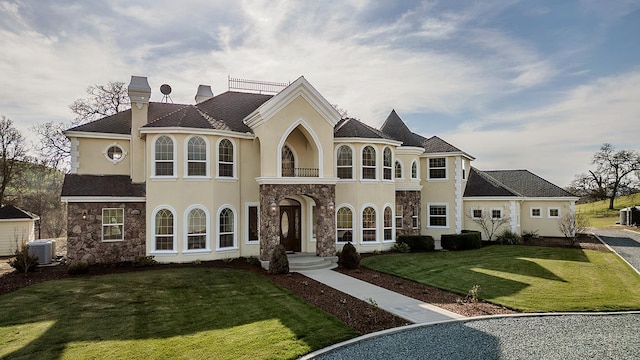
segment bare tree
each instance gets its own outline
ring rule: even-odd
[[[130,107],[130,100],[128,96],[126,83],[118,81],[110,81],[105,85],[91,85],[86,90],[88,97],[83,99],[79,99],[69,106],[71,110],[76,116],[75,124],[80,124],[95,120],[107,116],[115,114]]]
[[[481,217],[475,217],[467,216],[481,228],[487,239],[487,240],[492,241],[494,236],[500,228],[504,225],[509,223],[510,219],[507,217],[494,217],[493,215],[481,210]]]
[[[64,134],[64,130],[72,125],[67,126],[60,123],[48,122],[41,124],[37,124],[31,129],[38,137],[39,141],[33,145],[41,162],[52,168],[56,168],[67,173],[70,166],[70,143],[68,139]]]
[[[589,226],[589,219],[585,216],[579,213],[566,213],[558,219],[558,228],[568,240],[570,245],[572,246],[575,244],[578,234],[584,233]]]
[[[25,140],[23,136],[13,125],[13,121],[3,116],[0,122],[0,170],[1,174],[0,187],[0,205],[3,205],[5,200],[5,192],[9,183],[21,174],[23,168],[22,163],[27,160]]]

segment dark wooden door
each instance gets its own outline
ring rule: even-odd
[[[287,251],[296,252],[301,252],[300,223],[300,206],[280,206],[280,243],[284,246]]]

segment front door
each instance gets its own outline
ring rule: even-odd
[[[301,238],[300,236],[301,232],[300,228],[301,220],[300,212],[301,206],[293,206],[287,205],[285,206],[280,206],[280,242],[288,252],[301,252]]]

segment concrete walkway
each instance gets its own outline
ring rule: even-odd
[[[298,271],[299,273],[319,282],[343,292],[364,301],[368,302],[372,300],[382,309],[416,324],[421,324],[451,320],[456,319],[466,319],[463,316],[420,301],[351,277],[335,271],[326,270],[318,270]]]
[[[640,233],[631,230],[621,229],[600,229],[592,228],[591,230],[599,239],[628,264],[640,275]]]

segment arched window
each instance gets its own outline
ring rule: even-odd
[[[351,147],[343,145],[338,148],[337,155],[337,174],[338,178],[343,179],[353,179],[353,159]]]
[[[415,160],[412,162],[411,169],[411,178],[413,179],[417,179],[418,177],[417,163]]]
[[[207,249],[207,239],[208,235],[207,230],[207,217],[206,212],[199,208],[195,208],[188,212],[187,239],[187,250]]]
[[[402,166],[400,162],[396,160],[395,165],[395,174],[394,174],[396,179],[400,179],[403,178],[402,170]]]
[[[390,148],[386,147],[385,147],[383,151],[383,179],[386,180],[391,180],[392,178],[392,153]]]
[[[187,176],[207,176],[207,145],[204,139],[200,137],[197,136],[190,138],[187,144]]]
[[[371,146],[366,146],[362,151],[362,179],[376,179],[376,153],[375,149]]]
[[[387,206],[384,210],[383,229],[383,235],[384,237],[383,241],[392,241],[393,239],[393,215],[392,210],[391,208]]]
[[[172,139],[168,136],[161,136],[156,139],[155,146],[155,167],[154,176],[174,176],[174,144]]]
[[[282,163],[281,168],[282,172],[282,176],[287,177],[291,177],[295,176],[295,159],[292,150],[285,144],[282,149]]]
[[[223,208],[219,215],[219,230],[218,237],[219,235],[218,249],[231,248],[235,247],[235,230],[234,213],[232,209],[228,208]]]
[[[351,242],[353,239],[353,214],[351,209],[347,207],[342,207],[338,209],[336,214],[337,236],[337,242],[342,243]]]
[[[376,230],[377,226],[376,221],[376,212],[374,208],[369,206],[364,209],[362,213],[362,242],[375,242],[377,238]]]
[[[231,141],[227,139],[222,139],[218,146],[218,177],[234,177],[234,149],[233,145]]]
[[[174,214],[168,209],[161,209],[155,214],[154,245],[156,251],[170,251],[174,250],[175,229],[174,226]]]

